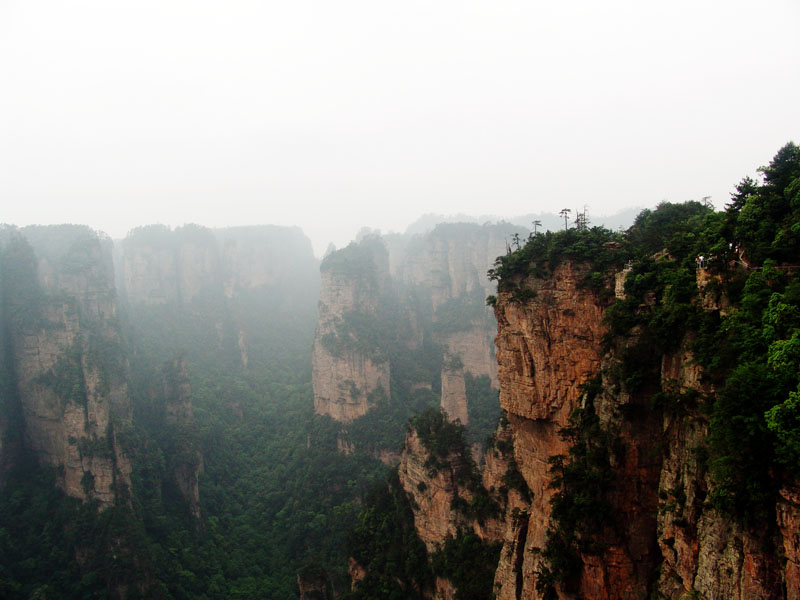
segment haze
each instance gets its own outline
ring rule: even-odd
[[[588,205],[592,214],[609,214],[628,207],[708,197],[722,208],[734,184],[790,139],[800,143],[800,5],[795,1],[739,2],[681,1],[665,3],[623,2],[337,2],[81,1],[0,1],[0,221],[18,224],[82,222],[120,238],[137,224],[196,222],[208,226],[266,223],[302,226],[320,255],[330,240],[341,246],[362,226],[401,231],[424,212],[515,215]]]

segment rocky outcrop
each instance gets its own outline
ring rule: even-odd
[[[122,242],[121,262],[122,268],[122,292],[131,305],[188,305],[196,301],[204,302],[224,296],[229,299],[239,298],[251,292],[279,286],[286,289],[301,288],[298,283],[313,279],[316,264],[310,243],[300,229],[274,226],[257,226],[210,229],[195,225],[187,225],[172,230],[165,226],[153,225],[132,230]]]
[[[472,376],[488,375],[494,388],[498,388],[497,365],[493,351],[493,343],[496,327],[492,314],[485,306],[485,298],[495,291],[486,274],[498,255],[503,253],[517,228],[503,224],[480,226],[462,223],[438,225],[431,233],[411,242],[405,250],[404,261],[396,266],[397,276],[431,317],[428,334],[432,340],[444,349],[444,357],[441,381],[442,408],[453,418],[459,418],[465,424],[468,411],[464,375],[469,372]]]
[[[432,552],[439,548],[447,538],[457,536],[460,531],[468,527],[469,521],[462,513],[454,509],[453,500],[460,497],[468,501],[472,495],[465,487],[466,482],[463,473],[469,466],[465,463],[470,459],[457,452],[450,454],[446,457],[432,461],[429,450],[424,446],[416,430],[412,429],[407,433],[398,473],[402,487],[413,501],[414,523],[417,534],[428,550]]]
[[[492,351],[495,326],[494,321],[480,320],[468,324],[466,329],[459,331],[450,331],[439,336],[435,336],[444,350],[443,365],[441,373],[441,408],[454,420],[459,419],[464,426],[469,424],[469,410],[465,377],[469,374],[474,377],[487,375],[493,388],[498,387],[495,355]]]
[[[211,230],[194,225],[189,225],[173,230],[163,226],[154,225],[133,230],[122,242],[122,290],[128,302],[133,305],[174,306],[191,304],[201,294],[212,295],[222,291],[222,278],[220,249]]]
[[[603,527],[591,534],[596,550],[580,554],[577,574],[567,583],[554,586],[559,598],[609,599],[644,599],[653,595],[674,600],[695,596],[708,599],[798,598],[798,495],[795,483],[787,482],[780,491],[775,526],[751,527],[719,512],[708,500],[714,485],[702,462],[709,434],[708,417],[690,399],[713,391],[685,343],[679,351],[661,357],[660,379],[633,391],[619,381],[620,355],[637,344],[636,336],[605,345],[603,313],[613,295],[595,292],[580,284],[585,273],[581,266],[563,262],[545,277],[515,280],[499,294],[496,310],[498,324],[497,353],[501,404],[509,417],[517,466],[533,497],[513,507],[515,518],[507,518],[502,552],[495,580],[497,599],[520,600],[544,597],[536,582],[546,565],[542,552],[547,546],[553,498],[551,458],[569,455],[570,438],[560,435],[574,410],[590,408],[606,432],[612,432],[616,440],[608,462],[614,477],[605,494],[613,515]],[[667,392],[679,399],[671,411],[654,408],[651,399],[656,392]],[[625,294],[612,274],[608,274],[607,288]],[[594,377],[592,396],[582,386]],[[487,469],[494,459],[487,455]]]
[[[127,362],[123,353],[116,311],[113,271],[111,265],[110,242],[85,227],[60,226],[24,229],[5,247],[3,277],[5,301],[9,311],[6,328],[26,447],[35,453],[39,461],[57,469],[59,484],[67,495],[85,500],[96,499],[101,509],[126,496],[130,483],[131,465],[125,450],[119,442],[118,434],[130,425],[131,415],[127,387]]]
[[[425,544],[429,555],[446,550],[448,543],[476,536],[486,544],[501,544],[519,520],[520,510],[526,510],[529,504],[529,492],[517,470],[513,455],[510,426],[503,420],[495,435],[495,442],[486,450],[484,467],[480,472],[472,460],[462,436],[463,426],[447,421],[447,416],[428,411],[412,421],[412,425],[407,432],[398,470],[399,482],[410,501],[416,535]],[[457,593],[456,585],[441,573],[436,573],[430,598],[434,600],[454,599]],[[481,563],[476,568],[487,569],[487,585],[490,590],[493,565]]]
[[[550,488],[549,458],[567,453],[569,447],[558,432],[567,425],[571,412],[579,406],[582,384],[599,371],[602,360],[603,314],[605,307],[589,290],[580,290],[577,284],[583,273],[567,263],[558,268],[551,278],[526,281],[519,284],[532,290],[533,300],[517,303],[508,292],[499,294],[496,315],[498,323],[497,354],[501,406],[506,411],[513,430],[514,450],[519,469],[531,492],[533,499],[528,510],[527,524],[519,521],[525,517],[518,516],[506,538],[498,572],[515,573],[514,577],[496,580],[498,598],[537,598],[534,575],[538,567],[538,554],[545,545],[550,513],[550,504],[554,491]]]
[[[466,296],[476,296],[482,299],[493,292],[493,285],[486,276],[487,270],[492,267],[496,257],[504,253],[513,235],[520,232],[520,227],[504,224],[479,226],[465,223],[453,224],[440,224],[430,233],[415,240],[408,246],[403,264],[397,267],[398,276],[407,287],[425,290],[434,312],[449,301]]]
[[[780,496],[776,511],[777,522],[782,543],[782,553],[785,558],[784,575],[786,598],[800,598],[800,533],[800,487],[795,483],[785,485],[779,492]]]
[[[176,254],[167,228],[160,226],[136,229],[123,241],[122,266],[122,289],[128,301],[134,304],[156,305],[177,304],[179,298]]]
[[[353,244],[328,256],[321,266],[322,278],[317,327],[312,356],[312,377],[315,412],[321,415],[328,415],[335,420],[347,422],[362,416],[381,398],[388,400],[390,393],[390,368],[384,345],[391,341],[381,337],[381,321],[389,288],[388,253],[380,239],[370,238],[358,244]]]
[[[452,417],[467,425],[469,412],[465,376],[488,376],[493,387],[497,388],[496,363],[492,343],[496,328],[492,312],[486,307],[485,298],[493,289],[486,273],[512,236],[512,225],[492,225],[450,224],[438,226],[432,233],[417,237],[392,235],[381,238],[374,236],[330,255],[322,264],[322,285],[318,326],[314,354],[314,381],[317,412],[347,421],[363,416],[373,404],[365,396],[380,385],[389,400],[391,396],[387,381],[391,365],[382,364],[386,353],[374,352],[376,343],[407,349],[411,356],[423,356],[423,347],[436,347],[441,359],[442,371],[430,373],[431,367],[438,368],[438,360],[428,360],[414,369],[404,364],[392,375],[399,388],[411,390],[441,382],[441,407]],[[390,288],[394,297],[389,304],[383,296]],[[391,253],[385,258],[387,245]]]
[[[398,470],[400,483],[412,501],[415,529],[429,551],[435,551],[449,538],[468,532],[476,534],[480,539],[492,542],[502,541],[505,532],[504,515],[510,515],[515,509],[526,510],[529,504],[529,493],[518,473],[513,454],[510,425],[503,421],[495,434],[495,443],[486,451],[484,464],[479,474],[466,449],[455,446],[444,456],[438,456],[429,449],[414,426],[407,432]],[[497,512],[477,515],[465,510],[476,494],[484,492],[496,504]]]
[[[713,488],[713,483],[697,450],[706,447],[709,430],[707,416],[690,405],[678,414],[667,412],[663,419],[664,452],[659,482],[658,543],[663,560],[657,589],[665,598],[677,600],[696,592],[709,599],[736,598],[797,598],[797,583],[794,548],[800,531],[796,519],[797,507],[793,484],[783,488],[776,511],[778,528],[786,556],[785,568],[781,566],[775,553],[767,550],[775,544],[770,530],[749,528],[715,509],[707,499]],[[661,372],[662,388],[685,392],[695,391],[710,393],[714,391],[701,379],[701,371],[686,349],[663,359]]]
[[[443,368],[441,374],[441,408],[448,416],[450,420],[455,421],[457,420],[464,425],[468,425],[469,421],[466,394],[466,386],[463,369],[457,367],[455,368],[446,364]]]

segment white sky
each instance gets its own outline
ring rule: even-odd
[[[708,196],[721,208],[735,183],[769,160],[788,140],[800,141],[800,1],[595,1],[343,0],[333,1],[77,0],[0,0],[0,221],[18,224],[82,222],[120,238],[133,226],[157,222],[176,226],[190,221],[210,226],[267,223],[302,226],[320,254],[330,240],[344,245],[362,225],[399,231],[425,212],[515,215],[589,204],[590,214],[603,215],[625,208]]]

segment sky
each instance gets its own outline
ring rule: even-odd
[[[587,205],[590,216],[706,197],[722,209],[736,183],[766,163],[786,141],[800,141],[800,1],[603,1],[341,0],[337,1],[79,0],[0,0],[0,222],[17,224],[84,223],[120,239],[133,227],[153,223],[177,226],[191,222],[214,227],[253,224],[301,226],[321,255],[330,241],[341,247],[363,226],[399,232],[424,213],[520,215]]]

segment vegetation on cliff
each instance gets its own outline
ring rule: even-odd
[[[433,574],[424,544],[419,540],[414,528],[414,518],[409,500],[398,479],[397,471],[393,470],[384,482],[380,483],[367,494],[358,522],[350,536],[348,545],[357,564],[365,570],[365,577],[356,583],[354,592],[343,597],[348,600],[421,600],[433,582]]]
[[[800,148],[791,143],[780,149],[770,164],[761,168],[762,182],[746,178],[737,187],[725,211],[718,212],[704,202],[664,203],[639,215],[631,228],[622,235],[596,229],[578,229],[532,236],[524,246],[499,258],[490,274],[511,303],[531,300],[530,282],[551,272],[555,265],[568,260],[586,273],[582,283],[596,290],[608,307],[605,313],[607,358],[602,376],[610,394],[649,400],[650,410],[678,414],[691,410],[707,415],[709,437],[697,451],[701,467],[710,472],[710,502],[739,521],[766,531],[774,529],[778,487],[800,476],[800,386],[800,170]],[[587,402],[562,432],[571,445],[569,456],[555,457],[551,470],[552,484],[558,491],[551,502],[552,518],[539,581],[542,591],[552,590],[552,584],[569,584],[580,565],[580,555],[597,551],[592,545],[612,520],[603,519],[613,487],[614,435],[599,422]],[[678,353],[688,353],[702,369],[699,389],[680,389],[662,381],[662,361]],[[621,405],[612,420],[632,420],[641,402]],[[613,275],[620,270],[624,273],[624,290],[613,300]]]
[[[497,258],[494,267],[488,271],[489,278],[498,282],[498,291],[508,291],[515,292],[514,300],[525,300],[525,290],[519,288],[520,280],[530,276],[541,278],[552,272],[561,262],[568,261],[591,265],[582,283],[601,290],[605,285],[606,278],[612,269],[621,267],[625,262],[627,255],[622,246],[623,236],[602,227],[585,227],[580,229],[573,228],[562,231],[531,234],[524,245],[518,245],[517,249]]]
[[[537,588],[547,600],[556,599],[555,584],[570,584],[580,572],[582,555],[599,553],[603,548],[601,540],[603,531],[616,527],[612,506],[608,494],[616,478],[611,462],[620,441],[601,425],[593,405],[594,396],[598,393],[599,377],[591,382],[584,387],[583,406],[572,413],[568,425],[559,432],[561,437],[570,444],[569,456],[557,455],[550,459],[551,488],[557,490],[551,501],[551,523],[547,530],[547,542],[542,551],[544,563],[537,575]]]
[[[116,423],[104,438],[87,436],[68,440],[86,460],[115,459],[110,440],[123,449],[132,466],[131,489],[118,489],[118,501],[100,512],[97,502],[65,497],[54,485],[60,472],[39,466],[36,455],[16,453],[25,443],[9,350],[3,347],[0,477],[0,596],[11,598],[51,597],[70,598],[114,597],[183,598],[296,598],[298,569],[307,564],[324,567],[338,590],[348,586],[344,538],[356,522],[362,495],[387,469],[376,460],[362,456],[345,456],[337,452],[338,429],[313,416],[310,383],[310,347],[314,329],[315,297],[308,293],[290,303],[281,301],[299,289],[314,290],[314,271],[303,268],[294,281],[239,293],[222,304],[194,303],[189,311],[171,305],[121,306],[125,342],[111,349],[80,315],[77,324],[85,351],[81,358],[68,354],[36,383],[58,393],[65,403],[83,405],[87,387],[80,373],[81,361],[127,383],[134,421],[125,428]],[[27,231],[2,230],[3,343],[7,345],[10,326],[39,330],[41,306],[75,305],[75,297],[44,292],[37,279],[38,250],[27,239]],[[161,367],[182,351],[191,387],[194,419],[172,423],[166,417]],[[203,450],[197,519],[175,473],[183,473],[189,483],[199,464],[199,447]],[[173,233],[157,229],[132,235],[132,245],[162,243],[178,251]],[[236,333],[246,331],[249,368],[243,367]],[[209,241],[208,230],[181,229],[193,241]],[[48,248],[70,247],[43,234],[42,243]],[[290,264],[315,265],[310,254]],[[72,229],[55,228],[49,234],[71,234]],[[86,476],[82,482],[89,488],[93,482]]]
[[[485,600],[493,597],[494,572],[497,567],[501,549],[501,543],[488,543],[473,534],[468,533],[458,537],[446,539],[444,546],[431,557],[432,568],[437,575],[448,579],[456,589],[454,600]]]
[[[413,495],[404,490],[396,469],[367,496],[359,524],[349,542],[352,555],[365,573],[365,577],[356,583],[354,594],[345,597],[354,600],[382,600],[388,598],[408,598],[429,597],[434,578],[445,578],[454,587],[456,600],[477,600],[491,597],[494,572],[499,557],[500,545],[483,540],[467,530],[466,526],[459,527],[457,535],[447,538],[434,553],[428,555],[415,530],[415,517],[422,509],[415,503]],[[410,419],[408,431],[418,436],[424,452],[427,477],[433,479],[444,473],[446,478],[455,477],[456,487],[450,508],[452,517],[463,524],[474,520],[482,524],[486,518],[499,516],[500,508],[481,484],[479,474],[466,445],[464,427],[456,422],[451,422],[440,409],[430,408]],[[418,491],[425,495],[427,488],[425,481],[420,481]],[[460,495],[460,490],[467,490],[470,501]]]

